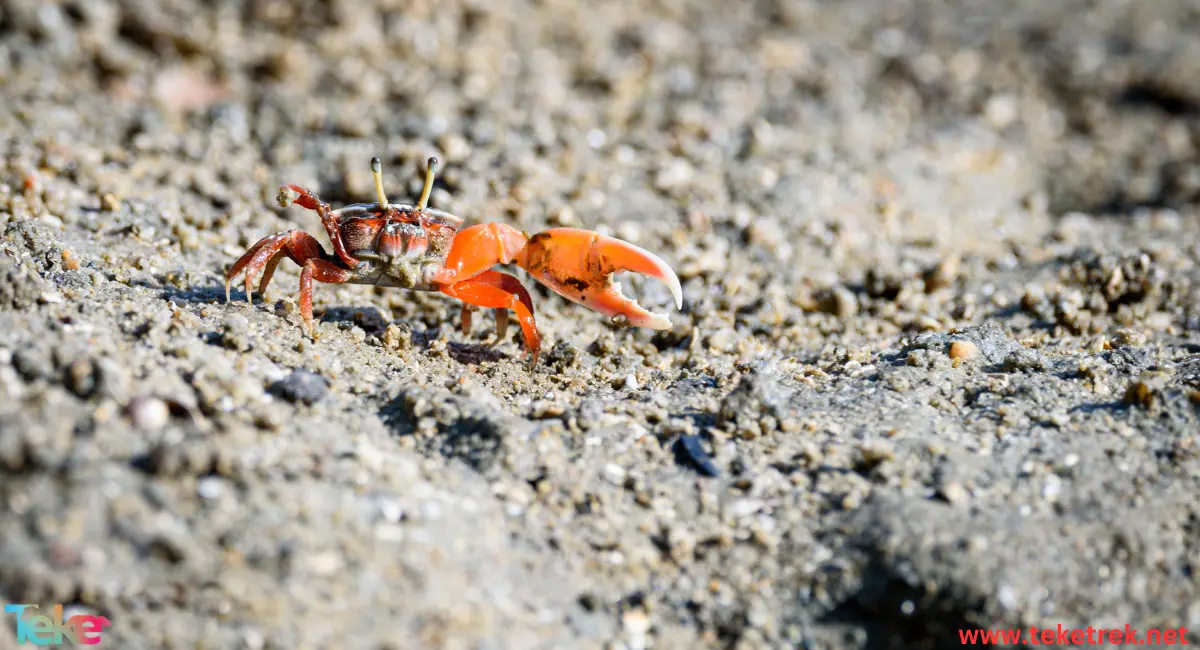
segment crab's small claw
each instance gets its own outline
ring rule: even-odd
[[[682,309],[683,299],[680,282],[673,270],[659,257],[633,244],[591,231],[572,228],[555,228],[533,235],[517,260],[518,264],[542,283],[564,297],[609,317],[614,321],[631,326],[662,330],[672,326],[668,315],[649,312],[632,299],[623,296],[619,283],[612,280],[612,274],[623,271],[631,271],[659,279],[665,283],[673,296],[677,308]]]

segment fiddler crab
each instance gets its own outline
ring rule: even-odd
[[[661,258],[631,243],[583,229],[554,228],[530,236],[504,223],[476,224],[459,231],[464,219],[427,206],[439,161],[429,158],[422,195],[416,205],[389,203],[383,188],[380,158],[370,161],[378,202],[353,204],[334,210],[311,191],[295,185],[281,186],[277,199],[282,208],[294,204],[318,213],[335,251],[329,255],[313,236],[297,229],[265,237],[247,250],[226,273],[226,302],[234,278],[244,271],[246,299],[251,302],[251,279],[261,271],[259,294],[263,297],[278,263],[286,256],[301,267],[299,304],[305,332],[316,340],[312,309],[312,282],[348,283],[440,292],[464,302],[460,322],[464,333],[469,333],[472,312],[479,308],[494,308],[497,340],[504,339],[510,309],[517,314],[532,367],[536,365],[541,342],[529,293],[515,277],[491,269],[494,265],[514,263],[563,297],[609,317],[614,324],[662,330],[672,327],[668,315],[651,313],[623,294],[611,275],[625,270],[657,278],[668,286],[677,308],[682,309],[683,298],[679,278]]]

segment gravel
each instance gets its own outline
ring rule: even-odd
[[[5,1],[0,16],[0,504],[0,601],[65,605],[111,619],[104,643],[127,648],[924,648],[959,647],[958,629],[1032,626],[1200,628],[1195,573],[1200,452],[1200,11],[1188,0],[1017,2],[610,2],[367,2]],[[357,285],[315,285],[318,341],[301,335],[296,265],[284,260],[267,295],[225,303],[224,270],[262,236],[298,228],[327,241],[312,213],[274,203],[280,184],[306,185],[337,205],[373,199],[369,160],[378,154],[394,202],[419,194],[426,158],[444,161],[430,204],[474,222],[503,221],[530,233],[561,224],[616,234],[664,257],[683,281],[682,311],[661,283],[622,276],[625,291],[676,324],[664,332],[622,329],[515,272],[531,291],[544,346],[539,367],[529,371],[516,326],[496,340],[488,317],[461,333],[458,303],[444,296]]]

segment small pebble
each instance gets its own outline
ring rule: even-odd
[[[249,629],[242,632],[242,636],[243,646],[248,650],[261,650],[265,645],[265,637],[258,631],[253,629]]]
[[[895,456],[894,450],[889,444],[875,442],[863,444],[859,449],[862,459],[864,465],[872,468],[894,460]]]
[[[1046,477],[1046,481],[1042,489],[1042,495],[1045,500],[1052,503],[1057,501],[1062,490],[1062,481],[1057,475],[1051,474]]]
[[[1140,347],[1146,344],[1147,337],[1144,332],[1126,328],[1118,331],[1113,337],[1112,344],[1117,347]]]
[[[63,250],[61,255],[63,268],[68,271],[78,270],[81,267],[79,259],[75,254],[68,250]]]
[[[1010,125],[1020,117],[1020,107],[1018,99],[1014,96],[1009,94],[1001,94],[990,97],[985,105],[984,112],[985,118],[994,129],[1002,129]]]
[[[926,292],[931,293],[940,289],[952,286],[958,275],[960,263],[959,257],[950,257],[942,261],[925,273],[924,278]]]
[[[222,494],[224,487],[224,479],[214,476],[208,476],[200,479],[197,484],[197,494],[201,497],[209,500],[218,498]]]
[[[1123,397],[1123,401],[1127,404],[1138,406],[1144,408],[1152,408],[1167,384],[1166,373],[1150,371],[1144,373],[1136,380],[1129,385]]]
[[[553,225],[562,226],[568,226],[574,224],[576,220],[575,214],[572,208],[568,206],[565,206],[560,209],[551,215],[550,219]]]
[[[620,466],[614,463],[607,463],[602,469],[603,477],[609,482],[618,486],[623,486],[626,475],[626,471]]]
[[[928,315],[921,315],[915,320],[914,324],[922,331],[936,331],[942,329],[942,325],[940,321]]]
[[[167,404],[162,400],[151,397],[141,397],[132,401],[128,407],[127,412],[134,426],[144,431],[151,432],[159,430],[166,425],[169,420],[170,414]]]
[[[309,567],[315,574],[324,576],[331,575],[339,571],[344,565],[344,561],[340,555],[331,551],[313,554],[309,559]]]
[[[954,341],[949,345],[948,355],[951,359],[958,360],[968,360],[974,358],[978,353],[978,348],[974,343],[967,341]]]
[[[661,191],[668,192],[683,188],[690,184],[694,174],[692,166],[685,160],[676,158],[659,169],[655,177],[654,186]]]
[[[101,209],[107,212],[116,212],[121,207],[121,199],[113,193],[108,193],[106,192],[101,195],[100,199]]]
[[[965,503],[969,498],[969,494],[962,485],[956,482],[952,482],[940,487],[939,494],[943,499],[952,504],[958,504]]]
[[[1016,610],[1020,604],[1013,588],[1008,585],[1001,585],[998,591],[997,600],[1002,607],[1007,610]]]
[[[324,377],[309,371],[301,369],[295,369],[285,378],[274,383],[271,387],[272,393],[290,402],[311,405],[325,398],[329,392],[329,383]]]
[[[763,509],[764,505],[761,500],[755,499],[744,498],[735,500],[729,504],[728,509],[729,514],[735,518],[742,518],[756,513]]]
[[[412,347],[412,333],[410,328],[406,325],[401,326],[393,323],[388,325],[382,338],[382,342],[385,347],[395,350],[407,349]]]
[[[626,637],[626,642],[629,650],[645,650],[647,641],[646,637],[650,627],[650,622],[648,616],[640,609],[633,609],[624,613],[622,617],[622,621]]]
[[[858,311],[858,302],[856,296],[850,291],[844,287],[839,287],[833,291],[832,297],[833,303],[832,309],[833,313],[839,318],[848,318],[855,315]]]
[[[698,435],[681,435],[674,446],[677,461],[691,465],[702,474],[711,477],[718,476],[722,473],[702,446]]]
[[[83,359],[74,361],[69,365],[66,371],[65,382],[67,388],[80,398],[87,398],[93,393],[96,385],[96,369],[90,360]]]

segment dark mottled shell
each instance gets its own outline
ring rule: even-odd
[[[458,229],[463,223],[462,219],[450,214],[428,208],[425,212],[428,217],[432,217],[435,221],[427,222],[428,249],[431,255],[435,255],[444,260],[449,251],[451,244]],[[431,222],[434,227],[428,227]]]
[[[377,203],[349,205],[335,212],[341,236],[347,250],[359,257],[377,256],[395,261],[404,260],[426,264],[444,262],[456,233],[464,220],[451,214],[431,208],[421,211],[410,205],[392,204],[384,212]]]
[[[353,218],[342,221],[339,229],[345,248],[350,251],[365,250],[372,250],[378,232],[383,223],[382,219],[368,218]]]

